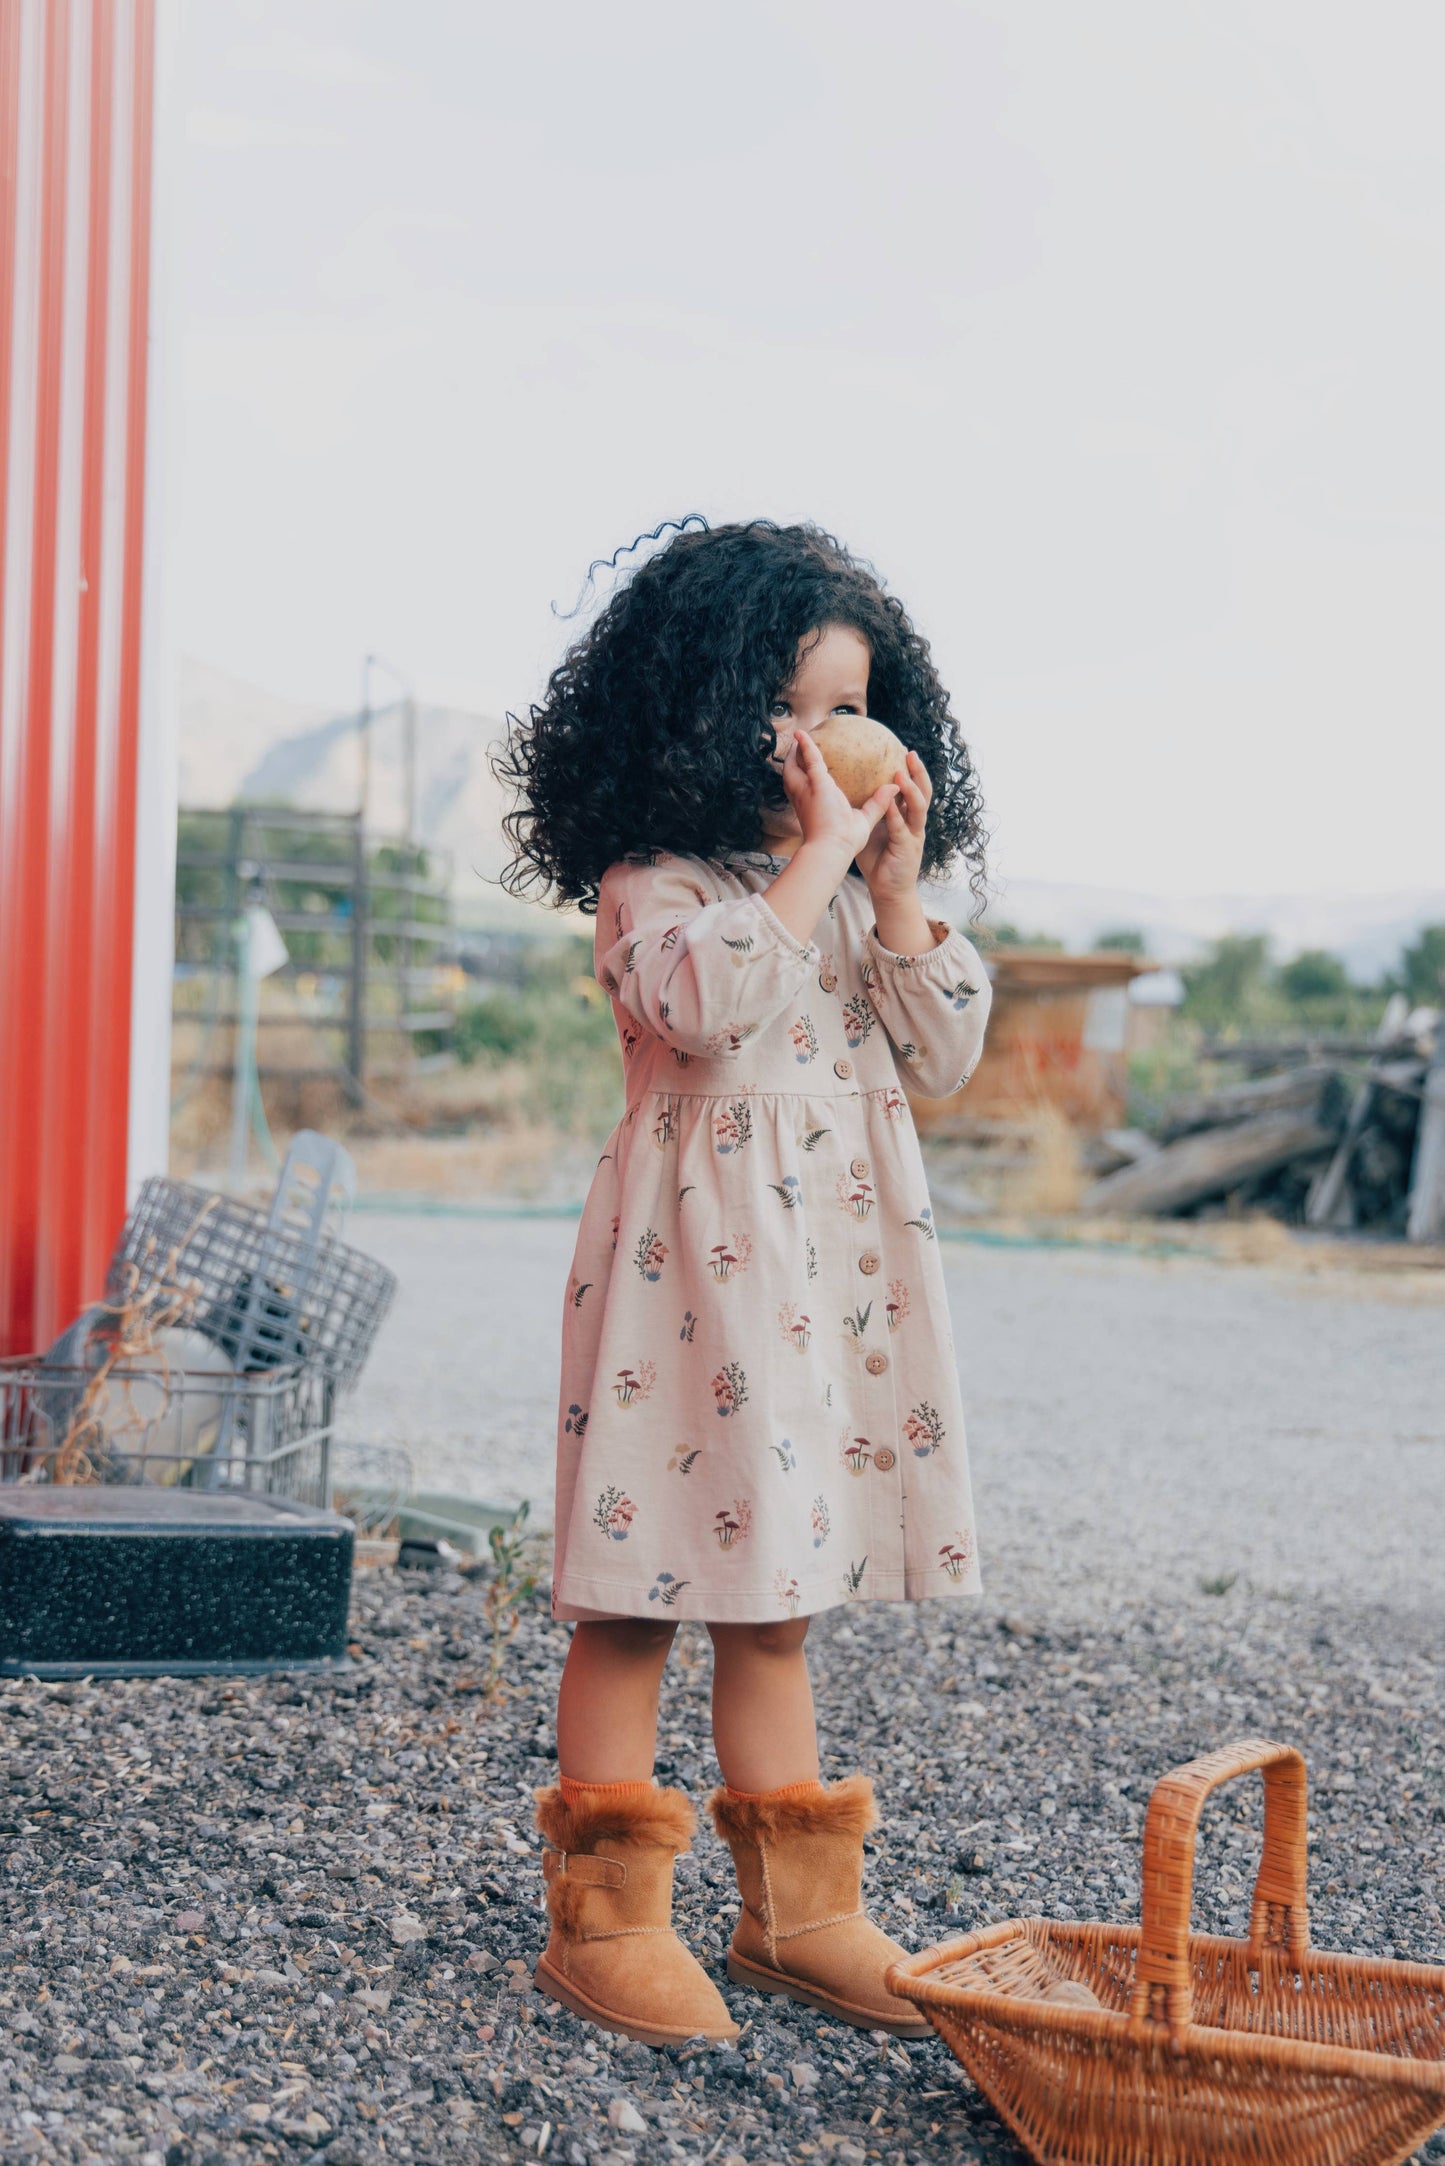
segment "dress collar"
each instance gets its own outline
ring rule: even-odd
[[[746,865],[776,873],[781,871],[788,860],[767,851],[731,851],[724,854],[722,862],[733,865]]]

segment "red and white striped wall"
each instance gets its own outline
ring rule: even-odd
[[[147,532],[152,326],[153,127],[156,79],[155,0],[0,0],[0,1353],[45,1345],[99,1289],[133,1176],[163,1162],[174,800],[161,700],[149,698]]]

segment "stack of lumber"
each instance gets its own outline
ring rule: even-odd
[[[1113,1161],[1082,1198],[1082,1209],[1095,1214],[1211,1216],[1261,1210],[1294,1224],[1431,1241],[1445,1240],[1445,1030],[1434,1009],[1389,1019],[1376,1039],[1206,1045],[1205,1058],[1246,1068],[1246,1079],[1170,1100],[1147,1133],[1129,1129],[1106,1139]]]

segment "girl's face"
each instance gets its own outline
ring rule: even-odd
[[[769,717],[777,734],[776,764],[782,764],[798,731],[813,731],[837,712],[866,715],[871,652],[865,637],[849,625],[829,624],[800,642],[798,662],[792,680],[770,707]],[[785,799],[779,807],[765,802],[762,811],[762,828],[776,854],[788,856],[801,840],[801,830],[791,806]]]

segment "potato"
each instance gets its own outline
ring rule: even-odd
[[[832,776],[854,807],[862,806],[880,786],[891,780],[899,769],[906,770],[906,749],[887,727],[870,718],[856,715],[835,715],[822,722],[812,736]]]

